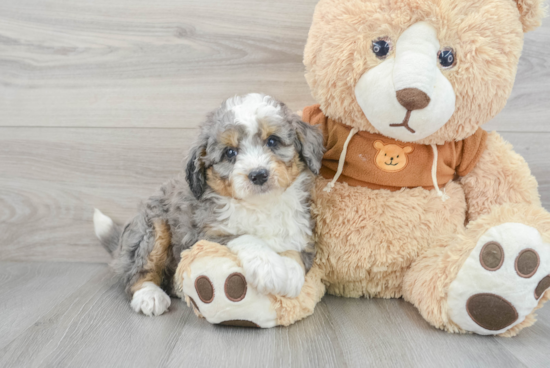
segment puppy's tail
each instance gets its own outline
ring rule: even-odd
[[[122,230],[121,226],[113,222],[113,220],[107,216],[97,209],[95,209],[93,218],[94,224],[95,233],[104,248],[111,254],[117,249],[119,242],[120,237]]]

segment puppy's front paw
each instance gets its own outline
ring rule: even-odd
[[[287,268],[282,257],[273,252],[254,252],[254,254],[240,255],[247,282],[253,286],[259,292],[263,294],[271,294],[282,295],[286,290],[287,278],[288,280]]]
[[[171,304],[171,298],[159,287],[151,282],[143,282],[142,288],[135,292],[130,305],[135,312],[139,313],[140,311],[147,316],[158,316],[164,313],[168,309]]]
[[[281,295],[286,297],[293,298],[297,297],[300,293],[305,281],[305,271],[303,267],[294,260],[286,257],[282,257],[286,267],[287,271],[287,281],[281,294]]]

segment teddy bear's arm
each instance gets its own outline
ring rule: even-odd
[[[522,156],[513,151],[512,145],[504,140],[498,133],[492,132],[488,136],[485,150],[475,167],[465,176],[460,179],[464,189],[468,208],[468,221],[473,221],[481,215],[489,213],[493,206],[508,203],[524,203],[541,205],[537,182]]]

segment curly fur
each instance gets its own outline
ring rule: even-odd
[[[127,292],[134,293],[142,283],[151,281],[170,293],[172,287],[171,281],[183,251],[190,248],[199,240],[213,241],[225,245],[242,235],[252,235],[265,240],[269,246],[277,252],[292,250],[303,253],[306,259],[310,258],[312,234],[315,223],[310,214],[311,191],[313,187],[313,173],[318,172],[323,151],[320,131],[305,124],[282,103],[268,96],[257,94],[242,97],[235,97],[224,102],[220,108],[211,113],[202,125],[197,144],[192,148],[184,173],[162,186],[157,193],[140,206],[139,213],[121,229],[107,219],[98,235],[105,247],[115,254],[112,266],[125,285]],[[262,185],[252,185],[246,180],[239,179],[248,171],[254,170],[259,156],[265,158],[260,163],[269,169],[269,179]],[[165,246],[166,236],[159,241],[158,228],[167,229],[169,246]],[[266,147],[266,140],[270,137],[277,138],[277,146]],[[239,156],[230,158],[226,154],[228,147],[238,151]],[[144,277],[153,270],[159,277]]]

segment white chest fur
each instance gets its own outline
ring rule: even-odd
[[[312,235],[309,209],[305,200],[310,194],[303,189],[303,182],[308,179],[306,174],[301,174],[291,186],[281,193],[270,193],[244,201],[231,198],[223,198],[220,203],[221,207],[218,213],[219,229],[232,235],[252,235],[263,240],[276,252],[282,252],[288,250],[302,251],[307,245]]]

